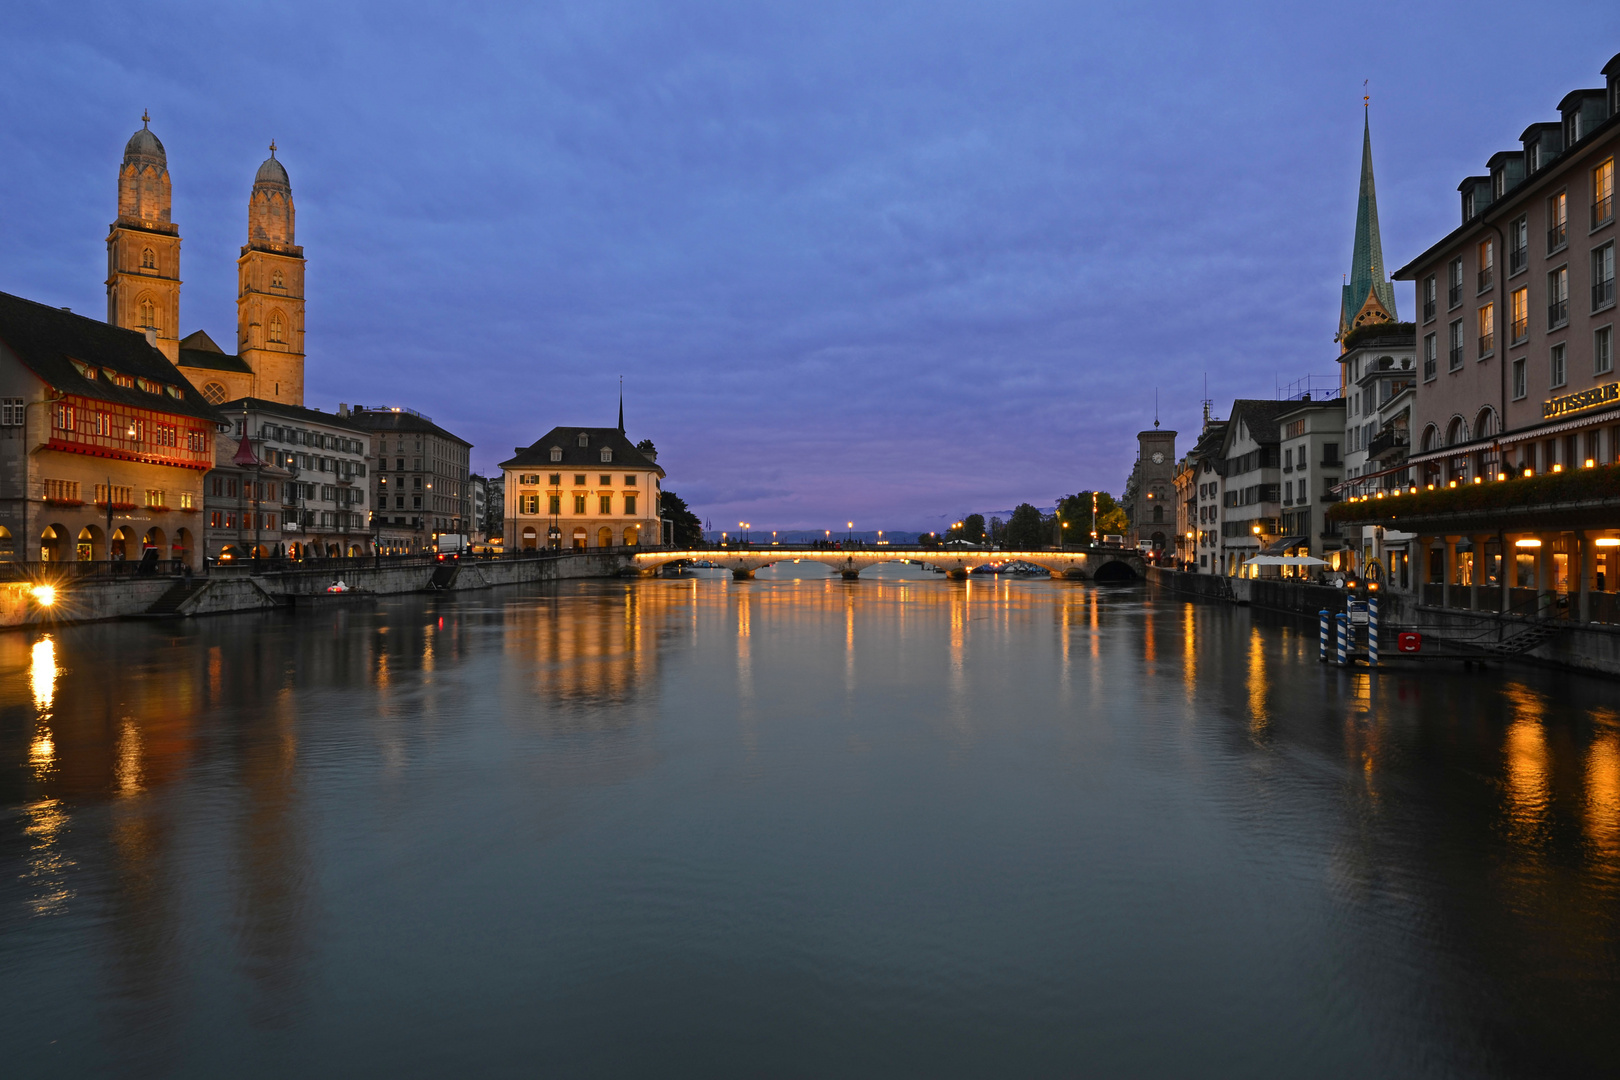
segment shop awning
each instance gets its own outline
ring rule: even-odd
[[[1294,536],[1284,538],[1274,541],[1262,549],[1262,555],[1280,555],[1288,549],[1309,543],[1309,536]]]

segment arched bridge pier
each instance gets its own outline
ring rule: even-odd
[[[672,562],[701,560],[730,570],[738,580],[751,579],[757,570],[783,562],[818,562],[849,581],[858,581],[862,571],[878,564],[900,562],[926,563],[941,568],[953,579],[965,578],[974,569],[989,563],[1021,562],[1045,568],[1053,578],[1102,582],[1139,580],[1146,577],[1146,562],[1135,552],[1119,548],[1078,548],[1067,550],[1012,551],[971,548],[878,547],[836,550],[823,548],[775,545],[768,547],[725,547],[647,550],[630,556],[635,569],[648,574]]]

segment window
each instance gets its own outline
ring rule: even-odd
[[[586,513],[586,496],[581,494],[573,496],[573,513],[582,515]]]
[[[553,463],[562,461],[563,452],[560,447],[552,447],[550,451],[550,459]]]
[[[610,463],[613,459],[613,453],[611,447],[603,447],[600,452],[600,460],[604,463]]]
[[[1522,216],[1509,225],[1508,231],[1509,253],[1509,272],[1511,276],[1523,271],[1528,266],[1528,220],[1526,216]]]
[[[612,482],[612,478],[611,474],[599,474],[599,486],[611,486]]]
[[[274,288],[285,288],[284,278],[281,270],[277,269],[272,271],[271,280],[271,286]]]
[[[415,496],[413,499],[413,509],[422,509],[423,502],[421,496]]]
[[[179,495],[179,508],[182,510],[190,510],[195,509],[195,497],[192,493],[184,492]]]
[[[1592,170],[1592,183],[1593,199],[1591,215],[1593,230],[1612,221],[1614,214],[1614,160],[1611,156]]]
[[[552,515],[557,515],[561,513],[561,495],[550,495],[548,498],[548,513]]]
[[[577,435],[577,445],[582,448],[588,447],[589,443],[589,437],[587,433],[582,432]]]
[[[1566,346],[1561,343],[1551,347],[1549,358],[1549,386],[1553,388],[1563,387],[1566,383]]]
[[[1462,300],[1463,260],[1459,257],[1452,260],[1448,268],[1448,302],[1450,307],[1454,308],[1460,305]]]
[[[223,403],[227,398],[227,389],[219,382],[207,382],[202,389],[202,395],[209,403],[217,405]]]
[[[520,497],[520,513],[527,515],[539,514],[539,496],[536,494],[525,494]]]
[[[143,250],[141,257],[141,267],[144,269],[156,269],[156,259],[154,250],[148,247]]]
[[[1512,367],[1513,400],[1519,400],[1525,398],[1527,393],[1526,384],[1526,361],[1523,357],[1513,360]]]
[[[52,409],[52,415],[53,427],[58,430],[67,431],[73,431],[75,418],[73,406],[63,403],[56,403]]]
[[[0,426],[19,426],[24,423],[26,410],[24,398],[5,398],[0,400]]]
[[[573,474],[573,485],[577,487],[583,487],[586,482],[586,478],[585,474]]]
[[[1424,337],[1423,376],[1425,380],[1431,380],[1436,377],[1437,357],[1437,343],[1435,334],[1431,333]]]
[[[1592,280],[1592,309],[1596,311],[1612,305],[1614,301],[1614,280],[1615,276],[1614,255],[1614,246],[1613,241],[1591,252]]]
[[[1482,359],[1491,354],[1494,349],[1494,304],[1488,303],[1478,309],[1478,355]]]
[[[156,489],[146,489],[144,493],[145,497],[145,501],[144,505],[148,507],[161,507],[166,506],[164,499],[164,491]]]
[[[1599,375],[1610,374],[1613,370],[1613,327],[1606,326],[1597,330],[1594,335],[1594,374]]]
[[[1455,371],[1461,368],[1463,361],[1463,341],[1464,337],[1462,320],[1458,319],[1450,324],[1449,363],[1448,370]]]
[[[519,477],[519,483],[525,485],[538,485],[539,481],[539,474],[521,474]]]
[[[156,329],[156,315],[154,303],[148,298],[142,298],[138,305],[138,324],[142,327]]]
[[[624,478],[624,485],[628,487],[633,487],[637,486],[638,480],[637,476],[634,474],[626,474]]]
[[[612,495],[599,495],[598,499],[599,513],[603,515],[610,515],[612,512]]]
[[[549,474],[549,486],[558,487],[561,483],[561,474]]]
[[[1552,253],[1565,245],[1567,238],[1567,193],[1561,191],[1547,199],[1547,219],[1549,224],[1547,234],[1547,252]]]
[[[1491,288],[1494,283],[1494,240],[1486,240],[1477,245],[1477,256],[1479,268],[1477,278],[1479,291],[1482,292]]]
[[[637,512],[637,496],[633,494],[628,494],[624,496],[624,511],[627,516],[634,516]]]
[[[1548,330],[1557,329],[1567,323],[1568,309],[1568,270],[1566,266],[1548,273]]]
[[[1423,279],[1422,287],[1423,305],[1423,318],[1425,322],[1432,321],[1435,317],[1437,306],[1437,282],[1435,276],[1431,275]]]
[[[1515,345],[1523,343],[1528,338],[1528,288],[1524,287],[1513,291],[1510,295],[1512,321],[1511,326],[1511,343]]]
[[[79,502],[79,482],[54,479],[45,479],[43,483],[44,497],[47,501],[75,503]]]

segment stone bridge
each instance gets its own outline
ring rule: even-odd
[[[858,580],[861,571],[877,564],[897,562],[927,563],[944,569],[951,579],[965,578],[972,569],[991,563],[1021,562],[1043,567],[1054,578],[1107,582],[1145,579],[1148,566],[1138,553],[1122,548],[1077,548],[1063,551],[1053,550],[1018,551],[952,547],[933,548],[892,546],[842,549],[774,545],[767,547],[746,546],[651,550],[630,555],[635,568],[649,573],[670,562],[702,560],[730,570],[737,579],[752,578],[756,570],[783,562],[819,562],[848,580]]]

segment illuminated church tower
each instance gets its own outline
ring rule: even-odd
[[[1394,290],[1385,273],[1382,253],[1370,143],[1370,127],[1364,114],[1364,134],[1358,202],[1351,273],[1342,291],[1340,328],[1337,339],[1342,344],[1352,330],[1371,323],[1398,321]]]
[[[163,145],[148,128],[149,117],[143,114],[143,127],[128,139],[119,173],[117,217],[108,236],[108,323],[121,328],[154,330],[157,346],[173,363],[179,356],[180,236],[171,219],[171,182]]]
[[[296,245],[294,227],[295,213],[288,174],[276,157],[273,141],[270,156],[258,169],[250,197],[248,217],[248,243],[242,247],[239,260],[238,347],[240,357],[254,372],[254,397],[299,406],[304,404],[304,261],[302,248]]]

